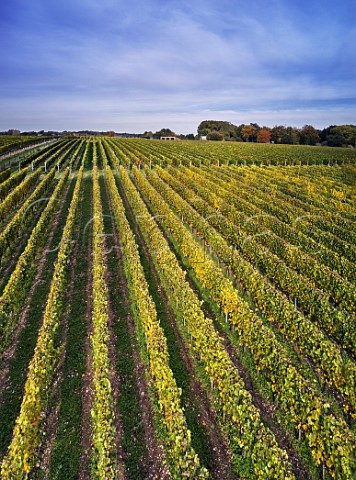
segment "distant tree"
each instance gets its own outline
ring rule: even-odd
[[[224,140],[232,140],[236,139],[237,135],[237,126],[229,122],[225,121],[205,120],[200,123],[197,130],[199,136],[207,136],[215,132],[220,134]]]
[[[337,125],[332,125],[320,131],[320,140],[323,145],[332,146],[336,146],[340,147],[349,145],[356,146],[356,125],[343,125],[335,126]]]
[[[300,138],[299,130],[297,128],[293,127],[286,127],[285,129],[285,133],[282,135],[280,143],[287,144],[299,144]]]
[[[273,141],[275,143],[282,143],[282,139],[285,134],[286,134],[286,130],[285,126],[281,125],[275,125],[273,128],[272,127],[270,132],[271,136],[271,141]]]
[[[304,125],[300,131],[300,143],[306,145],[317,145],[315,144],[319,142],[319,135],[317,131],[313,126],[309,125]]]
[[[328,144],[326,139],[327,139],[328,136],[332,134],[332,129],[336,127],[336,125],[330,125],[329,127],[322,129],[319,135],[320,139],[320,143],[321,141],[323,145],[327,145]]]
[[[22,131],[20,135],[23,136],[37,136],[37,132],[35,131],[24,131],[23,133]]]
[[[198,127],[198,135],[201,136],[207,136],[210,132],[211,131],[207,128],[203,128],[199,129]]]
[[[163,136],[174,136],[176,135],[173,131],[168,128],[162,128],[162,129],[158,131],[153,134],[153,138],[158,139]]]
[[[266,127],[262,127],[258,132],[257,137],[257,142],[262,143],[269,143],[270,141],[271,136],[270,133],[270,129]]]
[[[188,140],[195,140],[195,135],[192,133],[185,135],[185,138]]]
[[[197,131],[199,136],[204,136],[208,135],[211,131],[212,130],[211,123],[212,125],[213,121],[204,120],[206,121],[202,121],[198,126]]]
[[[333,125],[321,131],[316,129],[311,125],[305,125],[300,129],[290,126],[276,125],[272,128],[266,127],[260,127],[257,123],[243,124],[237,126],[225,121],[205,120],[198,125],[198,138],[201,136],[206,136],[210,139],[218,139],[256,142],[268,141],[268,136],[265,131],[269,131],[270,137],[270,141],[274,143],[314,145],[321,141],[323,145],[336,146],[343,146],[350,145],[356,147],[356,125]]]
[[[242,124],[237,127],[237,140],[239,141],[243,141],[242,134],[242,130],[245,125],[246,124]]]
[[[212,132],[207,135],[207,140],[222,141],[224,138],[222,134],[218,132]]]
[[[7,135],[18,136],[19,136],[21,132],[19,131],[21,130],[13,129],[9,129],[6,133]]]
[[[153,138],[153,132],[151,131],[145,131],[143,135],[144,135],[145,138],[149,138],[149,139]]]
[[[249,125],[245,125],[242,129],[242,138],[246,141],[251,142],[255,142],[257,138],[257,128],[251,124]]]
[[[225,131],[224,135],[224,139],[228,141],[232,141],[236,140],[237,136],[237,127],[231,125],[231,127]]]
[[[344,140],[344,144],[349,145],[356,146],[356,126],[354,125],[341,125],[339,126],[335,126],[335,127],[331,129],[331,134],[337,135],[341,136]]]
[[[323,142],[323,145],[325,145],[333,147],[342,147],[346,145],[345,142],[345,138],[341,135],[338,133],[331,133],[325,137],[325,142]]]
[[[109,137],[113,137],[115,136],[115,132],[113,131],[108,131],[104,134]]]

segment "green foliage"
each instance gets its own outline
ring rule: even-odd
[[[218,132],[211,132],[207,134],[207,140],[220,141],[224,139],[223,134]]]
[[[156,139],[158,139],[163,136],[174,136],[176,135],[173,131],[168,128],[162,128],[161,130],[157,131],[153,134],[153,138]]]
[[[316,145],[316,143],[318,143],[320,138],[318,133],[316,129],[313,126],[309,125],[304,125],[300,131],[300,143],[304,145]]]
[[[236,139],[237,135],[237,131],[238,127],[229,122],[223,121],[206,120],[200,123],[198,127],[198,136],[208,136],[208,140],[220,140],[224,139],[227,140]]]
[[[320,135],[322,140],[326,145],[331,146],[339,147],[346,146],[351,146],[356,147],[356,125],[342,125],[338,126],[331,126],[323,130]]]

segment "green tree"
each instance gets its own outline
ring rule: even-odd
[[[287,144],[299,144],[300,138],[299,131],[297,128],[293,127],[285,127],[285,132],[282,136],[281,141],[280,143]]]
[[[349,145],[356,146],[356,126],[352,125],[342,125],[338,126],[335,126],[335,127],[331,129],[331,134],[341,136],[344,140],[344,144]]]
[[[330,133],[330,134],[326,136],[325,142],[322,144],[326,144],[328,146],[337,147],[341,147],[345,146],[345,138],[341,135],[338,133]]]
[[[193,133],[185,135],[185,138],[188,140],[195,140],[195,135]]]
[[[168,128],[162,128],[161,130],[157,131],[153,134],[153,138],[158,139],[163,136],[174,136],[176,135],[173,131]]]
[[[275,143],[282,143],[282,139],[283,137],[286,133],[286,127],[282,125],[276,125],[271,129],[270,134],[271,132],[271,141],[273,141]]]
[[[207,139],[210,140],[218,141],[222,141],[224,137],[223,136],[221,133],[217,132],[212,132],[207,135]]]
[[[197,130],[199,136],[208,136],[213,133],[218,133],[223,139],[228,140],[235,140],[237,137],[237,131],[238,127],[230,122],[224,121],[209,120],[205,120],[200,123]]]
[[[304,125],[300,131],[300,143],[306,145],[317,145],[315,144],[319,142],[319,135],[317,131],[313,126],[309,125]]]
[[[19,136],[21,132],[19,131],[21,130],[13,129],[9,129],[7,133],[9,135],[15,136]]]

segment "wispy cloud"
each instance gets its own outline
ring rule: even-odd
[[[208,116],[233,116],[225,119],[236,122],[282,123],[296,125],[314,122],[319,128],[334,123],[354,123],[350,108],[356,104],[356,57],[353,48],[356,30],[350,18],[353,14],[352,8],[347,15],[339,3],[338,10],[327,0],[323,11],[317,10],[315,1],[301,2],[271,1],[267,10],[265,2],[257,1],[247,8],[242,2],[202,0],[191,2],[171,0],[163,3],[157,0],[128,2],[109,0],[100,1],[86,0],[54,2],[14,0],[18,5],[16,17],[11,9],[1,6],[1,50],[4,63],[0,80],[0,106],[2,113],[0,127],[69,129],[84,128],[109,128],[139,131],[165,126],[184,132],[195,130],[198,123]],[[352,1],[342,0],[344,7],[352,7]]]

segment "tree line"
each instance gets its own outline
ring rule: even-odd
[[[177,134],[168,128],[163,128],[155,132],[149,131],[142,133],[117,133],[113,131],[105,131],[101,132],[89,130],[56,132],[58,131],[21,132],[16,129],[11,129],[0,133],[0,135],[23,136],[45,136],[49,137],[72,136],[96,136],[129,137],[155,139],[159,139],[163,136],[174,136],[181,139],[188,140],[198,140],[204,138],[208,140],[225,141],[255,142],[264,143],[287,144],[316,145],[339,147],[344,147],[349,146],[356,147],[356,125],[332,125],[322,130],[318,130],[311,125],[305,125],[301,128],[282,125],[276,125],[272,128],[265,126],[260,126],[256,123],[235,125],[227,121],[205,120],[198,125],[197,134],[191,133],[186,135],[182,134]]]
[[[223,121],[205,120],[200,123],[198,127],[198,138],[206,137],[208,140],[227,141],[237,141],[284,144],[321,145],[341,147],[346,146],[351,146],[356,147],[356,125],[332,125],[322,130],[318,130],[311,125],[305,125],[301,128],[297,128],[291,126],[277,125],[271,128],[264,126],[262,127],[255,123],[243,124],[237,126],[229,122]]]

